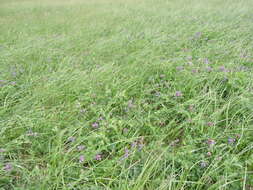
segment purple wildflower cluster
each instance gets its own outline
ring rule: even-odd
[[[177,71],[181,71],[185,69],[184,68],[183,66],[177,66],[176,69]]]
[[[79,145],[78,147],[77,145],[77,150],[80,151],[84,150],[85,148],[85,146],[83,145]]]
[[[8,172],[12,171],[13,167],[11,163],[6,163],[3,167],[2,169],[7,172]],[[4,153],[6,150],[2,148],[0,148],[0,153]],[[0,160],[4,159],[3,158],[0,154]]]
[[[175,93],[175,97],[182,97],[183,95],[181,91],[176,91]]]
[[[94,159],[98,161],[101,161],[102,159],[102,154],[96,154]]]
[[[137,140],[132,142],[131,145],[131,149],[125,148],[124,153],[124,154],[121,159],[122,160],[127,159],[130,155],[132,150],[133,152],[137,147],[140,152],[143,148],[144,146],[144,138],[142,137],[140,138]]]
[[[192,74],[193,72],[194,74],[199,72],[199,69],[197,68],[193,68],[192,70]]]
[[[98,129],[99,127],[99,123],[98,122],[94,122],[93,124],[92,122],[92,126],[94,129]]]
[[[100,118],[99,116],[96,122],[95,120],[95,122],[91,124],[92,128],[97,129],[100,127],[100,122],[104,120],[104,117],[100,116]]]
[[[101,153],[99,153],[94,156],[94,160],[99,161],[101,161],[103,157]],[[84,155],[80,155],[79,158],[79,163],[83,163],[85,160],[85,156]],[[78,151],[81,151],[85,149],[86,148],[82,145],[81,145],[77,147]]]
[[[127,148],[125,149],[125,153],[123,157],[124,158],[128,158],[130,154],[130,150]]]
[[[213,70],[212,67],[208,66],[207,68],[206,66],[206,71],[209,72],[211,72]]]
[[[211,157],[210,156],[213,154],[211,152],[207,152],[207,156]]]
[[[16,82],[15,81],[11,81],[9,82],[5,80],[0,80],[0,87],[3,87],[7,85],[11,85],[15,86],[16,84]]]
[[[83,156],[82,154],[79,158],[79,163],[83,163],[85,160],[84,154]]]
[[[38,136],[38,133],[36,132],[31,131],[33,130],[29,130],[26,135],[29,136],[33,136],[34,137]]]
[[[200,167],[202,168],[206,168],[208,166],[208,162],[204,161],[200,162]]]
[[[12,170],[13,168],[12,164],[8,163],[4,165],[3,170],[7,172],[13,171]]]
[[[72,136],[68,138],[68,142],[71,143],[75,141],[76,139],[77,138]]]
[[[208,139],[207,142],[208,145],[211,146],[215,145],[216,143],[216,141],[212,139]]]
[[[208,58],[204,58],[203,60],[204,64],[208,64],[207,65],[211,63],[209,62]]]
[[[235,138],[228,138],[228,144],[233,144],[237,141],[236,140]]]
[[[173,140],[170,144],[171,147],[173,147],[177,145],[180,141],[179,139],[175,139],[177,140]]]
[[[131,144],[131,148],[135,148],[138,147],[138,150],[141,151],[143,149],[144,145],[144,137],[141,137],[141,138],[136,141],[135,141]]]
[[[128,108],[130,109],[135,107],[134,103],[133,105],[133,100],[132,99],[128,101]]]
[[[5,149],[1,148],[0,149],[0,153],[6,152],[5,151]]]

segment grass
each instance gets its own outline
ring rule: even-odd
[[[253,54],[253,36],[252,13],[253,1],[249,0],[92,0],[42,0],[0,0],[0,165],[0,190],[44,190],[48,189],[83,190],[208,190],[253,190],[253,86],[252,82]]]

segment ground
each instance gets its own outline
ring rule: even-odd
[[[59,190],[192,190],[253,190],[253,81],[252,77],[253,59],[253,1],[249,0],[69,0],[0,0],[0,185],[0,189],[7,190]]]

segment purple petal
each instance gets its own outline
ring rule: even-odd
[[[5,149],[1,148],[0,149],[0,153],[6,152],[5,151]]]
[[[94,128],[98,128],[99,126],[100,125],[96,122],[92,124],[93,129]]]
[[[131,144],[131,148],[135,148],[137,146],[137,142],[135,141]]]
[[[204,62],[205,64],[209,64],[209,60],[206,58],[205,57]]]
[[[231,144],[235,143],[236,139],[232,138],[228,138],[228,143]]]
[[[128,103],[128,108],[133,108],[134,107],[133,100],[129,100]]]
[[[123,158],[128,158],[130,153],[129,149],[126,148],[125,150],[125,154],[124,154]]]
[[[68,142],[73,142],[77,139],[74,137],[69,137],[68,140]]]
[[[79,158],[79,163],[83,163],[85,159],[85,158],[82,154]]]
[[[207,144],[211,146],[215,144],[216,144],[215,140],[212,139],[208,139],[207,142]]]
[[[177,71],[181,71],[185,68],[182,66],[177,66],[176,69]]]
[[[211,72],[212,70],[212,66],[211,68],[210,66],[206,68],[207,72]]]
[[[182,97],[182,93],[180,91],[176,91],[175,96],[178,97]]]
[[[3,167],[3,171],[4,170],[7,172],[11,171],[13,168],[11,164],[9,163],[8,163]]]
[[[78,146],[77,147],[78,151],[81,151],[85,149],[85,146],[84,145],[80,145]]]
[[[102,160],[102,155],[101,154],[97,154],[95,157],[95,160],[100,161]]]
[[[200,167],[203,168],[207,167],[208,163],[204,161],[203,160],[200,164]]]

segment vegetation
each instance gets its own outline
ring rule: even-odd
[[[98,0],[0,0],[0,186],[2,190],[44,190],[48,189],[83,190],[228,190],[253,190],[253,86],[252,82],[253,52],[253,1],[248,0]]]

